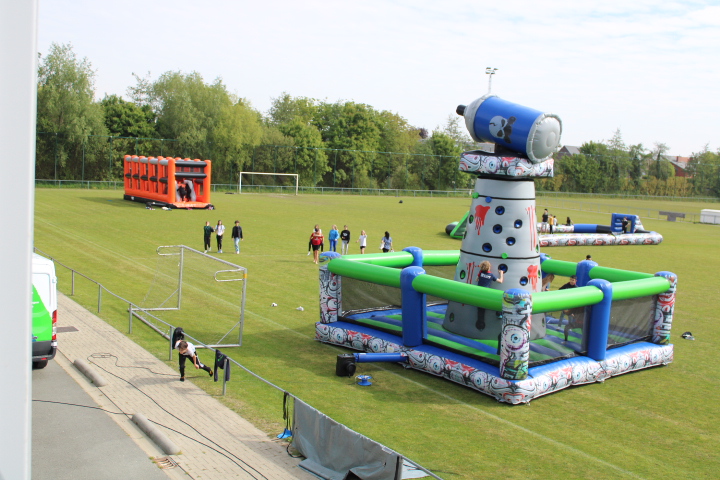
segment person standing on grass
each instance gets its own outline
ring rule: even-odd
[[[367,245],[367,236],[365,230],[361,230],[361,234],[356,242],[360,244],[360,252],[361,254],[365,254],[365,250]]]
[[[206,221],[204,228],[204,253],[208,253],[211,249],[211,234],[216,230],[210,225],[209,221]]]
[[[335,252],[336,252],[336,248],[338,239],[340,238],[340,234],[338,230],[336,225],[332,225],[332,227],[329,234],[330,250],[330,251]]]
[[[319,251],[324,241],[324,237],[319,227],[316,227],[312,234],[311,233],[310,242],[313,253],[314,263],[317,264],[319,263]]]
[[[389,233],[389,232],[386,231],[384,236],[381,241],[381,247],[383,252],[386,253],[393,250],[392,243],[392,239]]]
[[[317,231],[321,233],[322,233],[322,231],[317,223],[314,227],[313,232],[311,232],[311,234],[308,246],[308,253],[307,255],[309,256],[313,250],[312,243],[313,234]]]
[[[239,242],[243,240],[243,235],[242,228],[239,224],[239,220],[236,220],[232,232],[232,236],[234,243],[235,249],[235,253],[238,254],[240,253],[240,249]]]
[[[179,340],[176,345],[179,353],[179,359],[180,381],[185,382],[185,364],[187,359],[190,359],[196,369],[201,369],[209,373],[211,377],[213,374],[213,370],[209,367],[201,363],[198,356],[194,345],[184,340]]]
[[[342,243],[341,250],[341,254],[344,255],[348,254],[349,250],[349,249],[348,245],[351,237],[351,234],[349,230],[347,225],[344,225],[344,229],[340,232],[340,238]]]
[[[218,220],[218,224],[215,228],[216,234],[217,248],[218,252],[216,253],[223,253],[222,249],[222,245],[223,237],[225,229],[225,226],[223,225],[221,220]]]

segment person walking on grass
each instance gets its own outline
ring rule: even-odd
[[[340,238],[342,243],[341,252],[342,255],[345,255],[349,253],[349,249],[348,245],[351,237],[351,234],[349,230],[347,225],[344,225],[344,229],[340,232]]]
[[[236,220],[232,232],[232,236],[234,243],[235,249],[235,253],[238,254],[240,253],[240,249],[239,242],[243,240],[243,232],[238,220]]]
[[[339,238],[340,238],[340,234],[338,230],[336,225],[332,225],[332,227],[329,234],[330,250],[330,251],[335,252],[336,252],[337,243]]]
[[[210,225],[209,221],[206,221],[204,228],[204,253],[208,253],[211,249],[211,234],[216,230]]]
[[[213,370],[209,367],[200,362],[198,355],[197,356],[195,345],[184,340],[179,340],[176,345],[179,353],[179,359],[180,381],[185,382],[185,364],[187,359],[190,359],[196,369],[201,369],[208,372],[209,376],[213,376]]]
[[[392,239],[389,233],[389,232],[386,231],[384,236],[381,241],[381,247],[383,252],[386,253],[392,251],[393,251],[392,243]]]
[[[225,229],[225,226],[223,225],[221,220],[218,220],[218,224],[215,228],[218,254],[219,253],[223,253],[222,248],[223,237]]]

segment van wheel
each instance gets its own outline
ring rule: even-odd
[[[48,363],[48,360],[43,360],[41,361],[33,362],[33,369],[42,369],[46,367]]]

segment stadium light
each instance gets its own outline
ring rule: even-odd
[[[498,68],[488,67],[487,66],[485,73],[489,75],[488,94],[491,93],[492,79],[493,75],[497,72]]]

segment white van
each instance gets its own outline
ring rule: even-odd
[[[54,358],[57,348],[57,280],[54,263],[50,260],[37,254],[33,254],[32,261],[32,360],[33,368],[44,368],[50,359]]]

